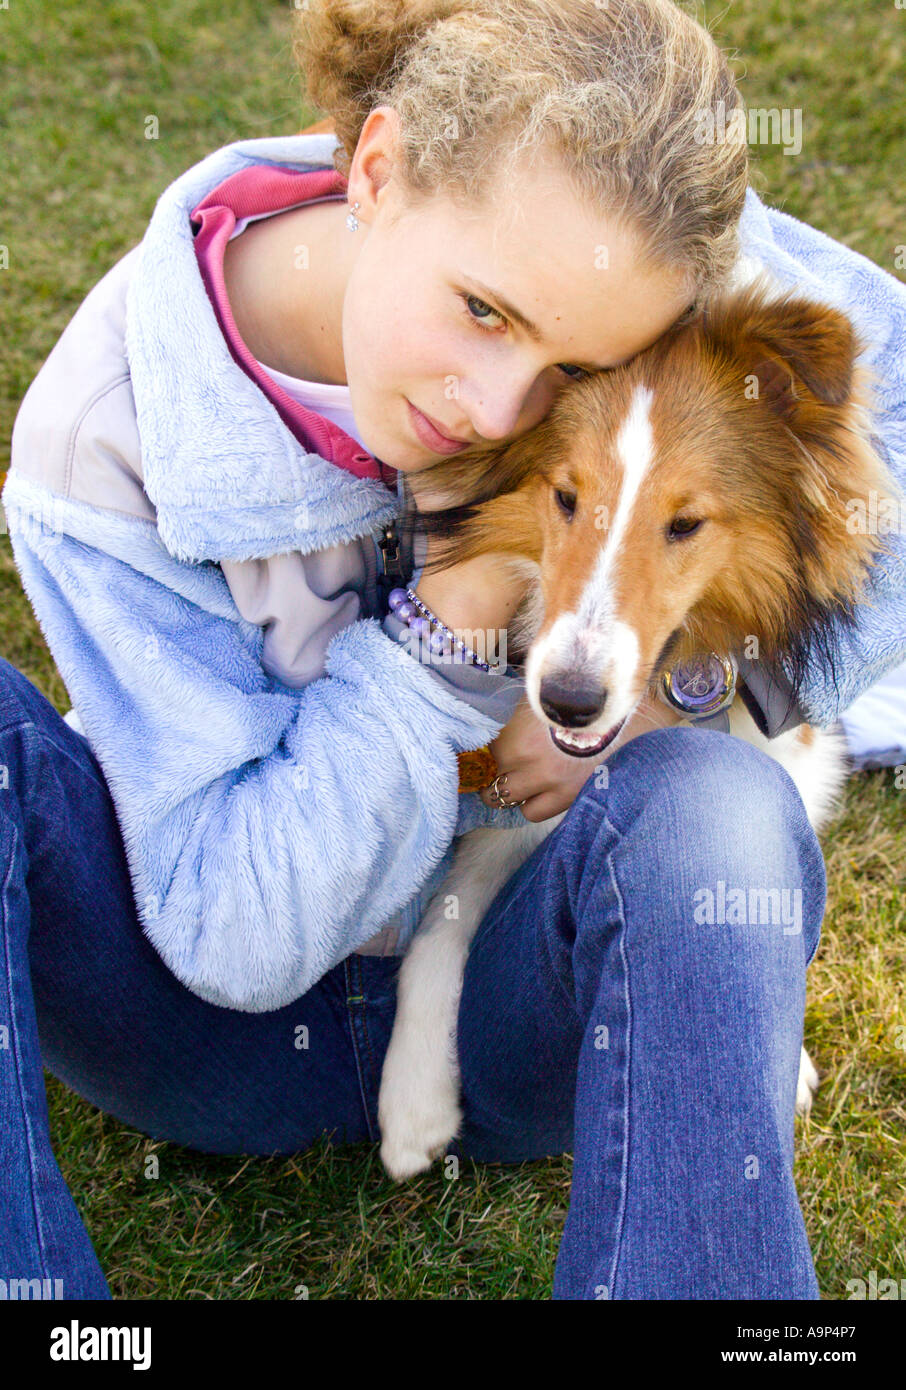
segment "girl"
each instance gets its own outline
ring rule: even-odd
[[[312,99],[330,112],[337,132],[241,142],[209,155],[162,194],[145,236],[88,295],[30,388],[17,418],[4,500],[17,567],[76,708],[70,724],[7,662],[0,683],[3,1012],[11,1041],[0,1065],[0,1113],[13,1196],[0,1233],[0,1272],[61,1280],[65,1298],[108,1296],[103,1274],[50,1150],[40,1063],[95,1104],[156,1138],[219,1153],[296,1152],[326,1133],[343,1143],[377,1138],[376,1095],[392,1021],[397,960],[450,861],[452,838],[473,827],[571,813],[492,905],[470,956],[459,1022],[466,1156],[503,1163],[573,1150],[575,1178],[553,1291],[560,1298],[815,1298],[817,1288],[793,1181],[793,1103],[802,1033],[805,968],[816,948],[826,889],[821,853],[791,780],[749,744],[658,725],[658,708],[644,706],[609,759],[608,785],[557,751],[526,711],[500,642],[520,593],[486,560],[423,577],[424,547],[399,554],[394,529],[409,473],[436,465],[466,445],[516,438],[538,422],[575,377],[628,360],[721,286],[744,249],[786,279],[809,284],[809,257],[826,256],[844,297],[868,263],[763,206],[748,189],[745,146],[706,137],[704,115],[739,105],[726,64],[707,33],[667,0],[427,0],[379,8],[367,0],[311,0],[300,13],[296,52]],[[704,938],[690,917],[691,886],[722,880],[787,886],[803,894],[803,933],[791,937],[729,926]],[[491,649],[456,664],[418,660],[401,643],[385,594],[402,579],[448,628],[491,633]],[[781,675],[747,672],[770,734],[801,717],[832,722],[839,698],[828,673],[816,672],[804,710],[788,710]],[[457,753],[489,745],[507,779],[506,796],[458,794]],[[845,677],[850,698],[892,663],[868,625]]]

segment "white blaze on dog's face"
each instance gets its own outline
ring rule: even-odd
[[[643,385],[636,388],[629,411],[615,439],[615,460],[618,465],[616,505],[608,528],[598,531],[602,544],[572,606],[556,618],[541,642],[532,651],[531,689],[546,682],[559,681],[586,689],[592,694],[606,689],[610,707],[621,712],[634,705],[638,692],[638,675],[641,653],[638,633],[621,613],[617,602],[621,544],[625,541],[644,478],[652,466],[654,447],[650,411],[653,393]],[[596,503],[606,509],[596,513],[595,521],[607,516],[607,503]]]

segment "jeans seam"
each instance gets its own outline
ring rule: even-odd
[[[88,775],[100,789],[109,791],[109,786],[103,773],[103,769],[97,770],[93,765],[87,769],[73,757],[71,751],[58,743],[42,728],[35,724],[33,720],[27,718],[0,726],[0,737],[8,733],[15,733],[29,729],[56,753],[64,757],[83,775]],[[96,756],[91,748],[89,741],[72,729],[71,732],[78,738],[82,738],[90,762],[97,762]]]
[[[7,733],[15,733],[28,728],[36,729],[34,723],[31,719],[21,719],[17,722],[11,722],[7,724],[0,725],[0,737]]]
[[[618,904],[620,924],[619,947],[624,976],[624,996],[626,1012],[626,1055],[623,1085],[623,1134],[619,1205],[615,1225],[614,1249],[610,1272],[610,1295],[614,1298],[616,1290],[617,1267],[625,1230],[625,1222],[628,1197],[629,1152],[631,1142],[630,1125],[630,1084],[633,1038],[633,1019],[630,982],[630,971],[626,939],[627,927],[623,896],[619,885],[612,857],[622,837],[602,807],[601,815],[606,825],[616,836],[613,848],[608,852],[606,859],[608,871]]]
[[[41,1216],[34,1169],[34,1149],[32,1119],[24,1093],[23,1086],[20,1039],[16,1014],[16,997],[13,987],[9,947],[10,936],[7,915],[8,887],[16,861],[16,851],[19,838],[19,829],[10,818],[9,822],[13,838],[9,865],[3,881],[1,905],[4,959],[4,972],[10,1004],[10,1025],[20,1107],[23,1116],[26,1141],[31,1205],[35,1223],[42,1278],[49,1278],[49,1270],[43,1238]]]
[[[373,1075],[377,1073],[377,1066],[374,1051],[372,1045],[368,1024],[368,1007],[367,1000],[363,1002],[361,1018],[362,1022],[362,1029],[368,1056]]]
[[[33,726],[45,745],[49,745],[56,753],[65,758],[77,769],[80,774],[89,776],[99,789],[109,792],[109,787],[100,764],[95,768],[94,764],[97,760],[87,740],[85,740],[85,750],[88,755],[90,766],[86,769],[80,761],[75,758],[70,750],[59,744],[43,729]],[[82,737],[72,730],[77,738]]]
[[[376,1138],[371,1120],[359,1041],[359,1023],[354,1006],[360,1003],[364,1012],[365,1003],[362,991],[360,964],[353,953],[343,961],[346,992],[346,1008],[360,1097],[366,1126],[370,1140],[374,1142]]]

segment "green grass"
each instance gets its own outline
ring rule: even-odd
[[[387,1181],[371,1148],[319,1148],[290,1160],[212,1158],[151,1141],[97,1111],[49,1077],[48,1088],[54,1148],[116,1296],[294,1299],[306,1288],[311,1298],[542,1298],[548,1295],[569,1188],[568,1158],[507,1168],[465,1165],[457,1182],[434,1173],[399,1190]],[[10,430],[21,396],[87,291],[142,235],[156,199],[171,180],[210,151],[232,140],[295,131],[311,117],[301,104],[290,52],[289,8],[269,0],[234,0],[214,8],[187,0],[71,0],[56,6],[15,0],[0,15],[1,138],[4,166],[0,242],[9,247],[10,267],[2,273],[5,372],[0,380],[0,469],[7,467]],[[819,956],[810,973],[806,1042],[825,1077],[812,1117],[798,1132],[797,1180],[824,1296],[844,1298],[849,1277],[906,1277],[906,1218],[904,935],[906,919],[903,799],[891,770],[852,778],[841,816],[826,836],[830,901]],[[879,0],[734,0],[697,9],[734,60],[748,105],[802,108],[806,144],[796,159],[769,145],[757,150],[753,182],[763,197],[872,258],[895,274],[895,247],[906,242],[901,194],[906,155],[906,13]],[[0,650],[64,712],[70,702],[21,590],[5,536],[0,541]],[[159,139],[144,139],[146,117],[159,119]],[[145,1177],[148,1155],[159,1160],[159,1177]]]

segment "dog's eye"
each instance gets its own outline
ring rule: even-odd
[[[693,534],[703,523],[702,519],[689,518],[679,516],[674,518],[668,529],[667,536],[668,541],[683,539]]]
[[[555,495],[558,506],[569,519],[574,515],[577,503],[577,494],[560,489],[556,489]]]

